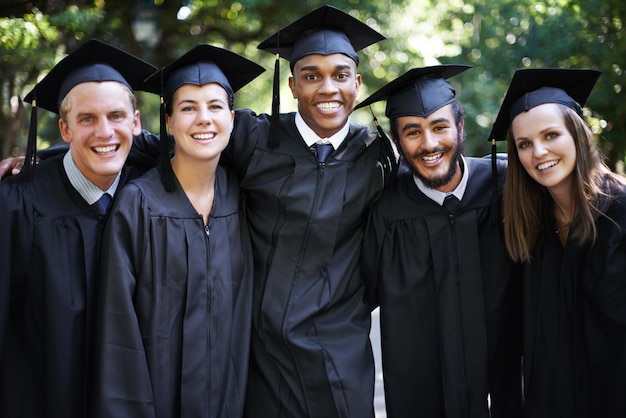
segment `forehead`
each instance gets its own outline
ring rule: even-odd
[[[341,53],[336,53],[334,54],[325,55],[319,54],[312,54],[304,56],[297,61],[294,67],[294,71],[298,71],[304,69],[313,67],[318,68],[325,68],[348,67],[355,71],[356,71],[356,62],[346,55]]]
[[[549,125],[562,125],[564,120],[560,106],[554,103],[548,103],[536,106],[524,112],[520,113],[514,117],[511,123],[511,128],[515,136],[525,135],[534,131],[539,131]]]
[[[211,82],[200,86],[193,84],[185,84],[181,86],[174,91],[173,98],[180,100],[187,98],[196,98],[201,97],[206,100],[219,99],[223,100],[228,98],[228,93],[220,84]]]
[[[401,130],[401,127],[407,124],[415,124],[426,125],[433,122],[437,121],[441,121],[443,119],[454,123],[454,116],[453,111],[452,104],[448,104],[441,107],[434,111],[426,117],[419,116],[415,115],[398,117],[396,120],[397,125]]]
[[[130,99],[132,92],[124,85],[115,81],[109,81],[99,82],[91,81],[78,84],[71,89],[64,98],[64,101],[80,107],[91,107],[117,105],[126,105],[133,106]]]

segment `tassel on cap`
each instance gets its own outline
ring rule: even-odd
[[[272,149],[276,148],[279,144],[279,132],[280,128],[279,124],[280,118],[280,56],[277,52],[274,68],[273,82],[271,119],[269,147]]]
[[[396,157],[395,151],[392,144],[392,141],[384,131],[380,125],[377,118],[374,113],[370,105],[370,111],[373,117],[373,121],[386,153],[388,159],[388,163],[391,168],[391,174],[392,178],[395,178],[398,172],[398,161]]]
[[[36,162],[37,123],[37,102],[36,95],[33,95],[33,98],[31,102],[31,114],[26,151],[24,163],[20,171],[16,176],[8,177],[12,181],[16,183],[21,182],[30,182],[34,177],[34,169]]]
[[[492,168],[491,179],[491,194],[492,204],[490,220],[492,224],[496,224],[500,218],[500,211],[498,205],[498,183],[497,160],[497,153],[496,140],[492,138],[491,155],[491,163]]]
[[[169,145],[169,138],[167,132],[165,113],[165,102],[163,97],[161,95],[160,102],[160,156],[162,171],[162,180],[164,187],[167,192],[171,192],[175,190],[175,186],[174,175],[170,160]]]

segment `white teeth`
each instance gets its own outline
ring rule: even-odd
[[[103,153],[101,154],[108,153],[115,151],[117,147],[116,145],[112,145],[108,146],[94,147],[94,150],[98,153]]]
[[[211,133],[212,134],[198,134],[192,135],[193,138],[197,140],[206,140],[211,139],[215,137],[215,134]]]
[[[318,109],[322,110],[323,111],[331,111],[336,109],[339,108],[340,104],[337,102],[326,102],[324,103],[319,103],[316,105]]]
[[[558,161],[553,160],[548,162],[542,163],[537,166],[538,170],[544,170],[548,168],[552,167],[558,164]]]
[[[439,159],[442,155],[442,153],[437,153],[439,154],[430,155],[422,157],[422,159],[426,162],[433,162]]]

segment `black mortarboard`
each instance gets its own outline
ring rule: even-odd
[[[595,70],[585,69],[520,69],[515,72],[489,136],[489,140],[505,140],[512,119],[519,114],[539,105],[549,103],[558,103],[570,107],[582,116],[582,109],[595,84],[601,73]]]
[[[143,80],[157,69],[150,64],[122,50],[98,40],[93,39],[84,43],[56,64],[50,71],[26,96],[24,100],[32,104],[31,117],[25,163],[19,178],[31,178],[36,150],[37,122],[37,106],[55,113],[59,114],[59,104],[73,87],[84,82],[95,81],[99,82],[108,81],[118,81],[133,90],[144,90]]]
[[[312,54],[330,55],[336,53],[341,53],[351,57],[358,65],[358,57],[356,52],[370,45],[385,39],[383,35],[357,19],[339,9],[332,6],[326,5],[311,12],[285,27],[259,44],[258,49],[276,54],[290,61],[292,70],[295,62],[304,56]]]
[[[29,102],[36,101],[36,105],[55,113],[59,114],[59,105],[62,100],[73,87],[81,83],[91,81],[118,81],[127,86],[132,90],[143,90],[143,81],[156,70],[154,66],[122,50],[93,38],[83,44],[56,64],[54,68],[41,80],[25,98],[24,101]]]
[[[358,109],[382,100],[387,100],[385,115],[391,120],[404,116],[415,116],[426,117],[438,109],[450,103],[454,100],[456,92],[450,83],[445,80],[472,67],[464,65],[440,65],[427,67],[413,68],[403,75],[385,85],[354,108]]]
[[[231,51],[206,44],[199,44],[170,64],[151,76],[146,82],[147,90],[163,96],[168,101],[175,90],[185,84],[190,84],[200,86],[210,83],[216,83],[221,86],[231,95],[261,74],[265,69],[259,65]]]
[[[359,61],[357,52],[370,45],[385,39],[383,35],[357,19],[339,9],[329,5],[325,5],[309,13],[285,27],[259,44],[258,49],[276,54],[272,103],[272,144],[277,146],[277,132],[279,109],[279,56],[289,60],[292,72],[296,62],[302,57],[313,54],[328,55],[339,53],[349,56],[358,65]]]
[[[207,44],[199,44],[170,64],[148,78],[145,83],[147,90],[161,95],[161,118],[160,122],[161,152],[161,161],[163,168],[163,181],[167,191],[173,191],[174,187],[173,174],[169,160],[169,150],[165,119],[165,111],[166,103],[178,88],[187,84],[201,86],[210,83],[216,83],[225,89],[230,96],[261,74],[265,69],[259,65],[233,52]]]

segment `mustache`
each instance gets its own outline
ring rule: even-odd
[[[415,158],[420,158],[427,155],[438,153],[443,153],[448,152],[452,150],[452,147],[437,147],[430,150],[425,150],[414,154],[410,157]]]

